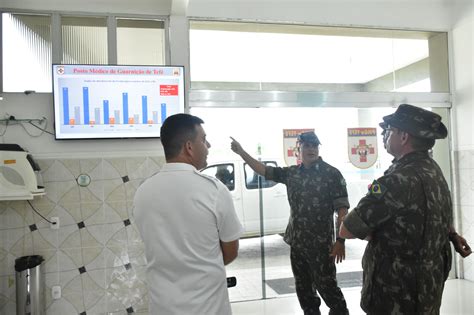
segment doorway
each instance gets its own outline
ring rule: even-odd
[[[346,181],[351,209],[355,207],[360,199],[366,194],[368,185],[377,178],[390,166],[392,158],[384,149],[379,125],[383,116],[393,113],[394,109],[390,107],[359,108],[355,107],[333,108],[310,107],[274,108],[211,108],[193,107],[190,113],[204,119],[204,125],[211,147],[208,159],[210,166],[216,165],[212,172],[217,173],[217,166],[223,165],[234,173],[232,191],[238,191],[240,218],[244,226],[252,226],[252,232],[240,241],[239,257],[226,268],[228,276],[237,276],[237,286],[228,290],[232,302],[289,296],[295,294],[294,282],[291,270],[288,245],[283,242],[284,224],[278,229],[273,223],[279,220],[287,221],[289,212],[276,214],[274,209],[284,209],[277,203],[287,204],[286,198],[277,199],[276,194],[270,191],[283,184],[274,185],[263,180],[258,186],[253,182],[255,173],[230,149],[231,137],[239,141],[248,153],[266,163],[286,167],[284,156],[283,129],[314,129],[321,142],[320,155],[325,161],[340,170]],[[347,128],[377,128],[376,162],[369,168],[361,169],[354,166],[349,159]],[[361,259],[367,242],[360,240],[347,240],[346,245],[346,259],[337,266],[339,285],[344,288],[361,286],[362,281]],[[449,147],[441,142],[434,147],[434,157],[443,168],[449,182]],[[255,219],[262,219],[259,225],[260,230],[256,233]],[[438,113],[447,115],[447,109],[436,108]]]

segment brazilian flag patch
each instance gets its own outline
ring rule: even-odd
[[[376,180],[375,179],[369,187],[368,195],[371,195],[379,199],[384,195],[386,191],[386,187],[381,184]]]

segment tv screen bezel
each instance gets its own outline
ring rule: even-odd
[[[147,68],[181,68],[182,80],[183,99],[180,105],[179,113],[185,113],[186,107],[186,78],[185,67],[182,65],[121,65],[99,64],[73,64],[57,63],[53,63],[51,67],[52,75],[51,79],[52,81],[53,114],[54,128],[54,132],[55,140],[67,140],[113,140],[136,139],[157,139],[161,138],[158,130],[158,135],[146,136],[134,136],[132,135],[123,137],[96,137],[98,136],[90,137],[83,137],[79,138],[75,137],[58,137],[58,128],[56,120],[57,113],[61,113],[59,111],[60,104],[56,104],[56,97],[55,93],[59,93],[59,91],[56,91],[55,80],[55,66],[80,66],[103,67],[111,68],[114,67],[131,67],[136,68],[140,67]]]

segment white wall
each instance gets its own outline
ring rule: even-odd
[[[473,125],[474,119],[474,46],[474,6],[472,1],[461,1],[454,6],[453,15],[453,24],[451,36],[452,46],[451,56],[453,79],[452,77],[453,107],[452,113],[453,143],[455,162],[454,174],[455,178],[455,195],[454,204],[459,218],[457,227],[460,232],[469,242],[472,248],[474,241],[474,129]],[[466,279],[474,281],[474,258],[472,254],[469,258],[463,259],[459,265],[462,276]]]
[[[4,136],[0,138],[0,143],[14,143],[18,144],[36,156],[45,158],[52,157],[86,158],[93,157],[127,156],[148,155],[160,155],[164,153],[159,139],[136,139],[124,140],[120,139],[108,140],[75,140],[71,141],[65,140],[56,141],[53,135],[45,133],[39,137],[30,137],[20,125],[10,125],[5,132]],[[48,122],[47,131],[54,132],[53,107],[53,102],[51,93],[41,93],[26,95],[22,93],[3,93],[3,100],[0,100],[0,117],[3,118],[5,114],[11,115],[18,119],[39,119],[46,116]],[[38,135],[41,131],[25,123],[24,125],[31,134]],[[0,124],[0,135],[5,131],[5,125]]]
[[[454,150],[474,150],[474,130],[473,126],[474,116],[474,108],[473,104],[474,96],[474,51],[473,47],[474,43],[474,12],[474,6],[471,1],[463,6],[456,6],[454,13],[454,22],[452,36],[453,49],[451,55],[453,62],[453,67],[452,72],[454,75],[453,81],[454,85],[453,94],[455,105],[453,112],[453,127],[455,128],[456,136],[454,142]]]

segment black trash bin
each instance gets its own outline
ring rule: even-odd
[[[42,263],[44,260],[42,256],[38,255],[33,255],[29,256],[25,256],[15,259],[16,281],[16,305],[17,315],[45,315],[44,302],[44,280],[42,272]]]

